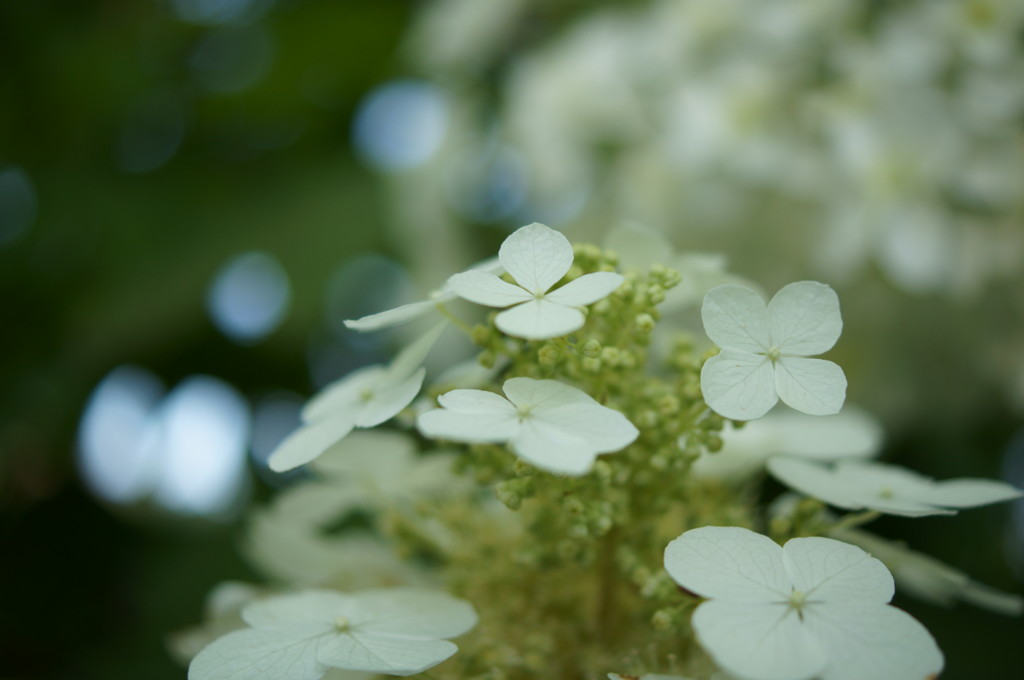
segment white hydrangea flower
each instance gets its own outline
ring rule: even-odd
[[[278,445],[268,460],[269,468],[280,473],[310,462],[322,454],[327,448],[341,440],[355,428],[370,428],[389,420],[409,405],[420,391],[426,372],[420,365],[445,328],[445,324],[439,324],[397,355],[388,366],[372,365],[355,371],[325,388],[305,406],[302,413],[303,425]]]
[[[766,536],[739,527],[704,527],[687,531],[668,545],[665,552],[665,567],[676,583],[708,600],[699,605],[691,621],[700,644],[725,671],[744,680],[899,680],[932,678],[943,668],[943,656],[928,631],[908,614],[888,604],[894,593],[894,580],[883,564],[857,547],[824,537],[794,538],[781,547]]]
[[[860,529],[848,528],[838,528],[829,533],[837,539],[857,545],[866,550],[883,562],[892,573],[899,589],[927,602],[943,606],[951,606],[957,601],[962,601],[993,612],[1009,616],[1019,616],[1024,614],[1024,597],[1004,592],[973,580],[965,573],[928,555],[911,549],[902,543],[888,540]]]
[[[394,308],[352,320],[343,320],[347,328],[361,332],[369,332],[397,326],[437,310],[437,306],[458,298],[450,283],[446,282],[442,287],[430,293],[427,300],[410,303]],[[481,271],[498,275],[504,271],[497,258],[490,258],[472,266],[468,271]]]
[[[957,510],[1020,498],[1024,492],[1008,484],[995,480],[964,478],[938,482],[905,468],[875,462],[848,460],[839,461],[834,467],[792,457],[778,456],[769,460],[767,468],[778,480],[794,489],[834,506],[851,510],[869,509],[888,514],[913,517],[956,514]]]
[[[519,457],[541,469],[554,473],[578,476],[588,472],[598,454],[618,451],[633,442],[639,434],[637,429],[619,412],[600,404],[580,390],[556,381],[516,377],[506,381],[502,387],[507,399],[491,392],[467,389],[454,390],[438,397],[442,408],[422,413],[417,420],[418,429],[427,437],[473,443],[506,443]]]
[[[584,275],[555,290],[549,290],[570,270],[574,257],[572,246],[561,233],[537,222],[517,230],[504,241],[499,251],[499,260],[517,284],[507,283],[492,273],[481,271],[464,272],[450,277],[449,283],[458,296],[475,303],[496,308],[509,308],[497,315],[495,322],[498,328],[507,335],[534,340],[563,336],[582,327],[585,317],[579,308],[602,299],[619,287],[624,279],[620,274],[609,272],[597,272]]]
[[[469,603],[440,592],[411,588],[391,588],[348,594],[324,590],[310,590],[263,599],[243,607],[242,618],[250,627],[227,634],[204,648],[195,658],[189,668],[189,680],[318,680],[333,668],[406,676],[419,673],[447,659],[457,651],[457,647],[446,639],[464,634],[477,623],[477,615]]]
[[[838,297],[829,286],[817,282],[803,281],[790,284],[781,289],[766,307],[761,297],[752,290],[729,284],[713,288],[705,297],[701,313],[706,333],[723,351],[706,362],[701,372],[701,387],[707,404],[723,417],[739,420],[750,420],[762,416],[776,404],[779,398],[794,409],[813,415],[838,414],[845,399],[846,379],[841,367],[829,361],[807,357],[825,352],[836,343],[842,328]]]

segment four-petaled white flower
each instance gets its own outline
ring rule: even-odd
[[[411,588],[390,588],[348,594],[324,590],[310,590],[258,600],[244,607],[241,616],[250,627],[227,634],[204,648],[193,660],[189,669],[189,680],[318,680],[332,668],[405,676],[419,673],[445,660],[457,651],[457,647],[446,639],[464,634],[476,624],[477,615],[469,603],[440,592]]]
[[[597,455],[620,450],[634,441],[638,435],[637,429],[619,412],[601,405],[584,392],[556,381],[520,377],[507,380],[502,387],[507,399],[491,392],[467,389],[453,390],[438,397],[442,408],[424,412],[417,420],[418,429],[427,437],[474,443],[507,443],[519,457],[537,467],[554,473],[579,476],[589,471]]]
[[[956,514],[957,509],[970,508],[1020,498],[1024,492],[1008,484],[994,480],[967,478],[937,481],[902,467],[866,461],[848,460],[840,461],[833,467],[806,460],[782,456],[769,459],[768,469],[778,480],[794,489],[834,506],[851,510],[869,509],[889,514],[913,517]]]
[[[602,299],[619,287],[623,280],[621,275],[611,272],[597,272],[584,275],[555,290],[550,290],[570,269],[574,258],[572,246],[561,233],[536,222],[519,229],[505,239],[499,250],[499,261],[518,285],[508,283],[492,273],[478,270],[453,275],[448,283],[458,296],[475,303],[496,308],[509,308],[497,315],[495,322],[498,328],[507,335],[534,340],[563,336],[581,328],[586,318],[579,308]]]
[[[806,358],[829,350],[839,338],[842,327],[838,298],[829,285],[803,280],[787,285],[778,292],[766,307],[762,298],[751,289],[729,284],[715,287],[705,297],[701,313],[706,333],[723,351],[706,362],[701,373],[701,386],[705,400],[714,411],[725,417],[738,420],[749,420],[763,416],[780,399],[793,408],[815,416],[838,413],[845,399],[846,379],[841,368],[830,361]]]
[[[739,527],[704,527],[687,531],[667,546],[664,565],[676,583],[708,600],[699,605],[691,621],[700,644],[725,671],[744,680],[903,680],[932,678],[943,668],[943,657],[928,631],[908,614],[888,604],[894,593],[893,578],[883,564],[857,547],[831,539],[816,537],[790,539],[783,548],[767,537]]]
[[[275,471],[286,471],[310,462],[318,457],[331,446],[341,440],[355,428],[370,428],[389,420],[409,405],[420,391],[426,372],[420,365],[447,325],[439,324],[397,355],[388,366],[372,365],[355,371],[325,388],[305,406],[302,413],[303,425],[279,444],[268,460],[269,467]]]

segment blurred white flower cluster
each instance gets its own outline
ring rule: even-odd
[[[853,279],[877,265],[888,280],[907,292],[959,296],[974,294],[992,281],[1017,274],[1024,249],[1024,152],[1019,121],[1024,110],[1024,61],[1018,38],[1024,26],[1024,5],[1014,0],[917,0],[899,3],[799,0],[655,0],[622,4],[548,3],[535,0],[443,0],[427,4],[407,46],[413,62],[449,92],[456,112],[445,147],[412,182],[440,183],[442,192],[412,191],[413,196],[452,196],[456,214],[475,191],[503,195],[504,202],[489,213],[461,211],[468,220],[541,219],[595,237],[625,216],[705,240],[720,248],[754,238],[809,273],[826,271],[833,282]],[[419,205],[436,214],[451,207],[424,200]]]

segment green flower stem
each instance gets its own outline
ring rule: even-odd
[[[830,530],[840,530],[854,528],[871,522],[880,517],[882,513],[874,510],[868,510],[860,512],[847,514],[832,526]]]
[[[457,328],[468,337],[472,340],[472,333],[471,329],[467,324],[450,312],[443,303],[435,303],[436,309]]]

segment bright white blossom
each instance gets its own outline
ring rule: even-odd
[[[365,316],[358,319],[344,321],[345,326],[350,329],[362,332],[369,332],[394,327],[423,316],[438,309],[439,306],[458,297],[450,284],[446,282],[442,287],[430,293],[427,300],[410,303],[391,309]],[[496,257],[472,265],[469,271],[479,271],[500,274],[503,269]]]
[[[447,659],[457,651],[457,647],[446,639],[464,634],[476,624],[477,615],[469,603],[440,592],[411,588],[392,588],[348,594],[324,590],[311,590],[268,598],[251,603],[242,609],[242,618],[250,627],[227,634],[204,648],[194,659],[189,669],[189,680],[318,680],[332,668],[400,675],[419,673]]]
[[[780,456],[769,460],[768,469],[778,480],[794,489],[837,507],[852,510],[869,509],[888,514],[913,517],[955,514],[957,510],[1020,498],[1024,492],[1008,484],[994,480],[966,478],[943,481],[936,481],[905,468],[873,462],[849,460],[840,461],[834,467],[795,458]]]
[[[555,290],[550,289],[570,270],[574,257],[572,245],[561,233],[537,222],[517,230],[504,241],[499,251],[499,261],[517,284],[508,283],[492,273],[481,271],[464,272],[450,277],[449,283],[458,296],[475,303],[496,308],[509,308],[497,315],[495,322],[498,328],[507,335],[528,339],[546,339],[565,335],[582,327],[585,317],[579,308],[602,299],[614,291],[624,281],[622,276],[612,272],[597,272],[584,275]]]
[[[706,333],[723,351],[706,362],[701,373],[701,387],[707,404],[722,416],[738,420],[750,420],[762,416],[781,399],[791,407],[812,415],[838,414],[845,399],[846,379],[841,368],[830,361],[806,357],[828,351],[839,338],[842,327],[838,298],[829,286],[817,282],[803,281],[787,285],[778,292],[767,306],[759,295],[750,289],[728,284],[713,288],[705,297],[701,313]]]
[[[887,604],[894,594],[893,578],[883,564],[857,547],[824,537],[793,538],[782,547],[767,537],[739,527],[704,527],[687,531],[668,545],[665,552],[665,567],[676,583],[708,600],[699,605],[691,621],[700,644],[724,670],[744,680],[865,680],[895,680],[922,679],[936,675],[943,668],[943,657],[928,631],[908,614]]]
[[[404,350],[387,366],[375,365],[359,369],[325,388],[307,404],[302,413],[303,425],[278,445],[267,462],[273,471],[286,471],[310,462],[322,454],[327,448],[341,440],[355,428],[370,428],[389,420],[409,405],[420,391],[426,372],[420,365],[445,328],[445,324],[439,324]]]
[[[449,392],[439,397],[440,408],[421,414],[417,422],[420,431],[427,437],[474,443],[506,443],[521,458],[537,467],[554,473],[579,476],[589,471],[597,455],[620,450],[634,441],[639,431],[619,412],[600,404],[580,390],[556,381],[519,377],[506,380],[502,387],[507,399],[488,391],[462,389]]]

